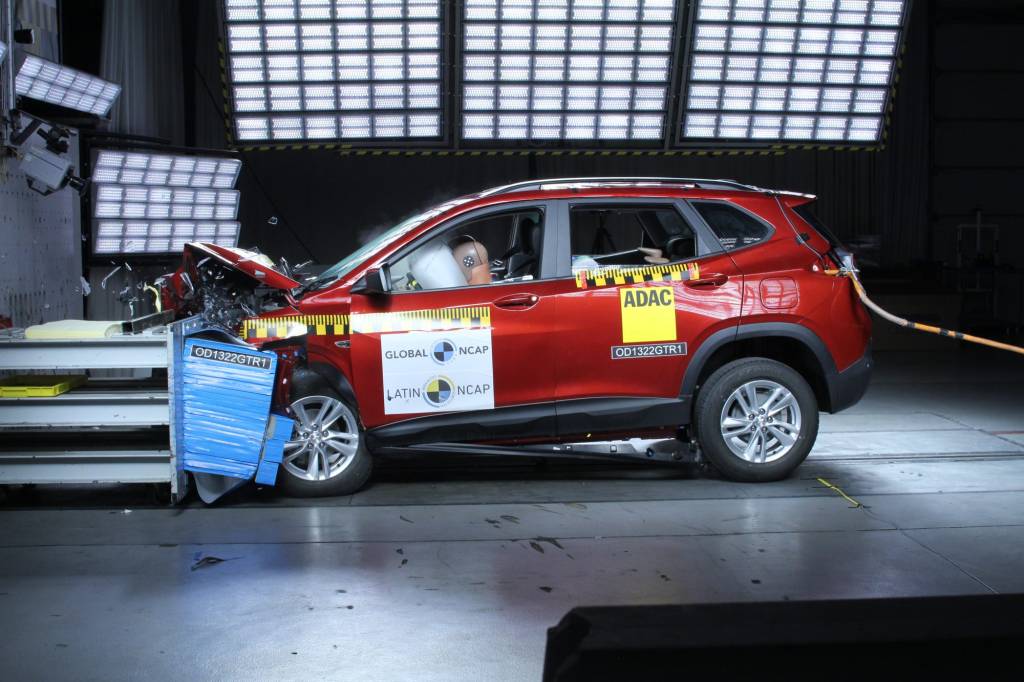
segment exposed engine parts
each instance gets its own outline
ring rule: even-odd
[[[236,335],[242,320],[279,307],[281,292],[261,285],[258,281],[234,269],[215,258],[207,256],[191,263],[187,261],[187,266],[176,273],[166,276],[163,286],[174,292],[172,306],[181,314],[199,314],[208,325],[217,327]]]

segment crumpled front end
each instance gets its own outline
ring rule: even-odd
[[[216,327],[242,339],[242,320],[293,307],[294,299],[291,292],[299,287],[299,283],[275,269],[269,258],[254,252],[201,243],[191,243],[186,245],[181,266],[173,273],[166,275],[158,281],[163,309],[174,311],[176,319],[199,315],[207,325]]]

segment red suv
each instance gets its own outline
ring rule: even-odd
[[[304,352],[283,354],[275,405],[295,418],[295,431],[285,450],[279,480],[289,494],[343,494],[358,490],[370,476],[373,453],[405,451],[617,457],[669,462],[695,452],[731,480],[764,481],[784,478],[806,458],[816,439],[819,409],[834,413],[855,403],[865,392],[870,373],[870,320],[848,279],[828,275],[849,257],[810,211],[814,196],[766,190],[725,180],[658,178],[581,178],[525,181],[458,198],[411,217],[379,235],[319,275],[302,281],[257,253],[205,244],[189,244],[182,268],[166,282],[165,302],[265,349],[304,348]],[[636,438],[680,438],[678,449],[646,444]]]

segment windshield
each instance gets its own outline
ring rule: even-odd
[[[326,270],[312,283],[313,287],[337,280],[345,276],[368,258],[425,222],[456,206],[469,200],[469,198],[463,198],[454,200],[410,217],[378,235]]]

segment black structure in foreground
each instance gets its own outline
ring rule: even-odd
[[[571,610],[548,634],[543,677],[545,682],[612,680],[708,680],[817,678],[830,680],[897,679],[953,678],[1018,678],[1024,634],[1024,595],[990,595],[982,596],[667,606],[583,607]]]

